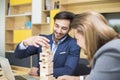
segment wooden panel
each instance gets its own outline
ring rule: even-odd
[[[18,17],[14,17],[14,24],[13,25],[11,24],[14,29],[25,29],[26,27],[26,23],[27,21],[31,21],[31,16],[16,16]],[[10,19],[9,21],[11,22]],[[8,25],[9,25],[9,24],[8,23]]]
[[[31,16],[23,16],[25,15],[21,16],[11,17],[6,17],[6,30],[13,29],[25,29],[26,27],[26,25],[25,25],[27,21],[31,21]]]
[[[13,29],[24,29],[25,28],[25,24],[26,22],[25,17],[16,17],[15,19],[15,23],[14,24],[15,28]]]
[[[32,35],[32,31],[28,32],[30,31],[26,31],[20,30],[22,32],[16,31],[19,29],[24,29],[28,28],[26,26],[26,22],[31,22],[32,6],[32,0],[10,0],[10,14],[6,16],[6,19],[5,24],[6,22],[5,29],[5,42],[6,40],[5,49],[7,51],[11,50],[13,51],[15,49],[16,45],[15,43],[17,43],[24,39],[24,38],[28,37]]]
[[[11,6],[10,9],[10,15],[19,14],[31,14],[32,12],[32,8],[31,4],[25,4],[27,5],[15,6]]]
[[[32,36],[36,36],[37,35],[38,36],[41,32],[41,25],[40,24],[38,25],[33,25],[32,28]]]
[[[51,15],[50,14],[50,10],[43,10],[42,13],[42,24],[46,24],[47,22],[47,16]]]
[[[19,5],[32,3],[32,0],[10,0],[10,5],[12,6]]]
[[[75,13],[79,13],[87,11],[92,11],[90,10],[95,11],[102,13],[106,13],[115,12],[120,12],[120,1],[116,0],[114,1],[105,1],[95,2],[81,3],[70,4],[66,5],[68,4],[61,6],[64,7],[67,11],[71,11]]]
[[[51,27],[49,25],[45,24],[44,23],[41,27],[41,34],[50,34],[50,29]]]
[[[9,51],[13,51],[14,49],[14,45],[12,44],[6,44],[5,47],[5,51],[6,53],[9,49]]]
[[[15,22],[14,18],[6,18],[5,25],[6,28],[4,29],[14,29],[14,20]]]
[[[86,2],[97,1],[99,0],[65,0],[67,1],[61,0],[61,5],[64,4],[70,4],[77,3]]]
[[[13,43],[18,43],[25,39],[26,38],[30,37],[32,35],[32,31],[30,30],[14,30],[13,35]]]
[[[5,41],[6,43],[11,42],[13,42],[13,31],[11,30],[6,30],[5,33]]]
[[[106,3],[113,2],[120,2],[120,0],[65,0],[67,1],[61,0],[61,5],[67,5],[65,6],[70,5],[82,4],[86,5],[92,3],[105,3],[108,2]]]

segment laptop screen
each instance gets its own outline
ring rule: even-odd
[[[0,56],[0,64],[5,77],[9,80],[15,80],[14,75],[13,73],[10,65],[8,59]]]

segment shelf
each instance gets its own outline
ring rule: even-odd
[[[13,31],[15,29],[11,28],[7,28],[4,30],[9,31]]]
[[[39,24],[32,24],[37,26],[38,25],[50,25],[50,23],[43,23]]]
[[[85,12],[88,11],[94,11],[102,13],[107,13],[116,12],[120,12],[120,0],[109,0],[111,1],[107,0],[83,0],[85,1],[75,0],[69,1],[69,0],[65,2],[66,1],[62,0],[61,4],[61,8],[63,8],[65,10],[73,12],[78,14],[79,13]]]
[[[10,0],[10,6],[8,6],[6,7],[6,11],[8,11],[7,15],[8,13],[8,15],[5,16],[5,51],[14,50],[17,44],[24,39],[31,36],[32,34],[32,29],[27,29],[28,26],[30,26],[31,28],[32,24],[32,20],[31,22],[32,18],[31,20],[33,14],[32,13],[32,0]]]
[[[27,31],[23,30],[14,30],[11,32],[6,32],[7,36],[6,37],[6,44],[10,44],[13,45],[11,44],[15,45],[22,41],[24,39],[31,36],[32,33],[31,30],[25,30]]]
[[[63,6],[72,5],[79,4],[92,3],[101,2],[103,0],[65,0],[67,1],[62,0],[60,5]]]
[[[9,42],[4,43],[7,44],[16,44],[18,43]]]
[[[50,25],[50,23],[42,23],[39,25]]]
[[[25,13],[27,14],[21,14],[11,15],[5,16],[9,18],[10,17],[16,17],[27,16],[31,16],[33,14],[29,13]]]
[[[41,12],[49,13],[51,11],[49,10],[44,10]]]
[[[20,27],[20,29],[8,28],[4,29],[7,31],[19,30],[32,30],[30,29],[26,29],[28,28],[22,29]]]
[[[14,15],[6,16],[6,22],[5,20],[6,26],[5,25],[6,29],[7,30],[20,29],[26,29],[27,27],[26,23],[29,22],[31,22],[31,15],[19,14],[21,15]]]
[[[14,6],[10,6],[10,8],[8,9],[10,9],[8,14],[10,15],[23,14],[32,14],[32,4],[27,4],[25,5]]]
[[[5,44],[6,50],[5,48],[5,52],[8,51],[14,51],[14,50],[16,46],[16,44]]]
[[[8,51],[4,51],[7,52],[12,53],[13,55],[14,51],[15,50],[6,50]]]
[[[59,5],[64,6],[73,5],[82,4],[80,5],[84,4],[82,5],[92,4],[90,3],[94,4],[93,3],[95,4],[98,3],[96,4],[101,3],[107,3],[120,2],[120,0],[109,0],[111,1],[107,0],[65,0],[67,1],[61,0],[61,4]]]

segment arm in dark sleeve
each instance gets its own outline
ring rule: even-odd
[[[73,42],[73,43],[70,44],[71,48],[68,56],[67,57],[67,58],[63,67],[57,68],[55,68],[53,72],[54,72],[54,77],[56,77],[64,75],[72,75],[74,72],[77,65],[79,61],[80,56],[79,58],[80,53],[80,49],[77,44]]]
[[[37,50],[39,49],[33,46],[28,46],[28,48],[26,49],[19,49],[19,43],[16,48],[14,53],[15,55],[15,57],[19,58],[23,58],[28,57],[32,55],[37,54]]]

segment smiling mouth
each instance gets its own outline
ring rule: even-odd
[[[57,33],[56,32],[56,36],[61,36],[61,34]]]

